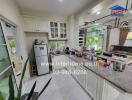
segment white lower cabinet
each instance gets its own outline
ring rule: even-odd
[[[98,78],[91,72],[87,70],[86,80],[86,84],[87,88],[86,86],[87,91],[91,94],[94,99],[96,99],[97,91]]]
[[[98,76],[97,75],[98,80],[97,87],[97,92],[96,96],[97,100],[102,100],[103,89],[104,81],[103,79]]]
[[[84,69],[82,67],[81,72],[82,74],[80,74],[80,82],[82,86],[82,87],[86,89],[86,74],[83,74],[83,73]]]
[[[102,100],[116,100],[117,96],[118,98],[119,93],[116,89],[111,86],[105,81],[104,83],[103,90]]]
[[[76,78],[76,79],[85,90],[96,100],[101,100],[102,99],[102,95],[103,87],[102,89],[103,85],[103,80],[100,80],[102,79],[95,74],[89,70],[84,67],[85,66],[79,65],[75,65],[77,66],[73,66],[70,68],[68,69],[71,70],[75,71],[77,72],[73,74],[74,78]],[[77,63],[73,60],[70,60],[71,63]]]
[[[103,92],[102,96],[102,100],[132,100],[132,94],[128,94],[121,90],[117,88],[111,84],[106,81],[104,81]]]
[[[97,75],[88,69],[81,65],[77,65],[75,64],[76,62],[68,57],[66,56],[62,56],[66,58],[64,59],[62,59],[70,63],[70,64],[74,64],[71,66],[67,66],[67,68],[68,70],[73,72],[73,71],[77,72],[72,74],[74,77],[80,84],[94,99],[95,100],[132,100],[132,94],[127,94],[121,90],[117,88],[111,84],[107,81]],[[86,74],[82,73],[77,73],[80,71],[84,71],[85,73]]]

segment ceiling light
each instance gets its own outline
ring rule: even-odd
[[[58,0],[59,2],[63,2],[63,0]]]
[[[99,11],[95,14],[99,15],[101,12]]]
[[[95,25],[101,25],[99,23],[95,23]]]

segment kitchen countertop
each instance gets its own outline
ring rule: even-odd
[[[89,61],[83,58],[81,58],[73,56],[68,56],[69,58],[79,63],[82,63],[84,67],[91,71],[102,78],[106,80],[114,85],[118,88],[124,91],[124,92],[132,94],[132,65],[127,66],[123,72],[113,71],[109,69],[102,66],[98,66],[94,64],[94,62]]]

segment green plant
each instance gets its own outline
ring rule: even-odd
[[[26,69],[28,62],[29,58],[28,57],[24,65],[24,66],[21,77],[19,86],[18,91],[17,100],[20,100],[21,96],[22,88],[23,80],[25,75]]]
[[[102,49],[98,49],[97,51],[96,49],[96,55],[100,55],[104,52],[103,51]]]
[[[91,46],[93,44],[94,40],[92,36],[88,37],[87,38],[87,45]]]
[[[98,35],[95,35],[87,37],[87,47],[91,47],[93,45],[97,45],[99,43],[100,39]]]
[[[23,81],[26,70],[27,65],[28,63],[28,59],[27,59],[24,65],[23,71],[22,72],[22,76],[21,77],[19,86],[18,91],[17,97],[14,96],[15,92],[14,94],[14,87],[13,83],[12,76],[9,76],[9,95],[8,100],[21,100],[22,95],[21,97],[22,87]],[[31,90],[27,96],[26,95],[27,99],[26,100],[31,100],[32,97],[36,86],[37,81],[35,81],[35,83],[33,85]],[[37,95],[36,99],[33,100],[38,100],[39,97],[44,91],[48,86],[52,78],[50,78],[48,82],[46,84],[38,95]],[[1,98],[0,100],[2,100]],[[24,99],[25,100],[25,97]]]
[[[13,39],[9,38],[8,37],[8,42],[10,47],[13,48],[15,48],[15,41]]]
[[[94,44],[98,44],[100,40],[99,36],[97,35],[96,35],[92,38],[94,38]]]
[[[0,91],[0,100],[4,100],[4,97]]]
[[[12,77],[10,74],[9,79],[9,96],[8,100],[14,100],[15,96],[14,95],[14,87]]]
[[[34,83],[30,92],[27,98],[27,100],[31,100],[30,99],[32,96],[34,92],[36,85],[37,81],[34,82],[36,83]]]
[[[55,49],[56,45],[56,42],[55,41],[51,41],[50,44],[51,49]]]

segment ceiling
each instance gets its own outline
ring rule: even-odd
[[[101,14],[93,13],[86,16],[88,17],[85,17],[85,22],[88,22],[95,21],[95,23],[92,23],[96,25],[98,24],[102,24],[109,25],[109,24],[114,25],[115,23],[115,21],[116,17],[114,17],[110,16],[111,12],[110,8],[116,5],[119,5],[125,8],[126,8],[126,1],[128,0],[114,0],[116,1],[112,4],[111,4],[104,9],[103,9],[99,11],[100,13]],[[128,21],[131,25],[132,19],[132,12],[131,14],[129,13],[125,14],[125,15],[123,18],[122,16],[120,22],[123,21]],[[132,4],[132,0],[129,0],[128,5],[128,10],[131,9]],[[109,17],[106,17],[104,16],[106,16],[109,15]],[[96,22],[95,20],[96,20],[98,20]],[[99,19],[101,20],[99,20],[96,19]],[[103,17],[104,17],[105,17],[104,19]],[[102,18],[102,19],[100,19],[100,18]]]
[[[58,15],[69,16],[75,13],[76,13],[85,7],[92,2],[95,2],[95,0],[20,0],[16,0],[21,10],[25,10],[38,12],[45,13],[55,14]],[[99,0],[96,0],[97,1]]]

